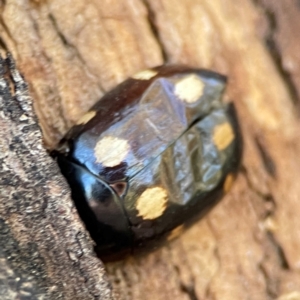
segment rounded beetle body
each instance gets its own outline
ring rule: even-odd
[[[67,134],[61,142],[56,154],[62,172],[66,177],[72,189],[72,196],[80,214],[97,246],[100,257],[107,257],[129,253],[154,241],[171,238],[186,224],[197,216],[202,215],[218,201],[230,187],[238,168],[241,156],[241,139],[233,105],[223,104],[221,99],[226,83],[225,77],[211,71],[195,69],[182,66],[163,66],[144,71],[130,78],[105,95],[98,103],[91,108]]]

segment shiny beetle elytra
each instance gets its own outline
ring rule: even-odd
[[[236,175],[242,152],[241,139],[233,104],[223,104],[221,99],[226,83],[225,77],[211,71],[178,66],[162,66],[140,72],[119,85],[107,94],[86,113],[66,135],[55,153],[62,172],[68,180],[79,213],[96,244],[96,248],[101,258],[119,256],[146,245],[153,245],[155,241],[170,239],[193,219],[204,214],[228,191]]]

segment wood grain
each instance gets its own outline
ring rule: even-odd
[[[63,1],[55,0],[43,1],[7,0],[1,4],[0,34],[2,47],[11,51],[30,86],[30,90],[43,132],[46,146],[51,149],[62,136],[102,94],[136,71],[164,63],[183,63],[191,66],[208,68],[229,76],[226,100],[235,102],[241,122],[244,139],[244,157],[240,174],[231,191],[213,211],[173,242],[147,256],[133,258],[106,266],[108,277],[113,286],[115,299],[128,300],[168,299],[177,300],[275,299],[279,300],[300,299],[300,186],[298,182],[300,177],[299,70],[300,62],[298,36],[300,7],[296,0],[279,1],[261,0],[252,1],[194,0],[135,0],[121,1],[113,0]]]

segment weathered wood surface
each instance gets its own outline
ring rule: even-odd
[[[0,59],[0,145],[1,149],[0,164],[0,269],[0,299],[97,299],[101,293],[101,299],[111,299],[111,287],[107,280],[102,264],[92,251],[89,238],[77,216],[76,211],[71,201],[65,180],[63,180],[56,164],[49,156],[42,145],[42,136],[32,109],[32,100],[29,96],[27,87],[20,75],[15,69],[13,63],[9,58],[7,62]]]
[[[11,51],[30,86],[30,90],[43,132],[47,147],[51,148],[65,132],[103,93],[140,69],[165,63],[181,63],[212,69],[229,76],[229,81],[226,98],[235,102],[241,121],[244,138],[244,157],[241,172],[231,192],[207,217],[200,221],[171,244],[145,257],[138,257],[106,266],[108,277],[112,285],[115,298],[123,300],[178,299],[183,300],[252,299],[257,300],[274,299],[281,300],[300,299],[300,169],[300,131],[299,116],[300,62],[298,34],[300,28],[299,5],[296,0],[277,1],[265,0],[248,1],[218,0],[135,0],[121,1],[113,0],[63,1],[55,0],[43,1],[7,0],[1,3],[0,44]],[[84,237],[84,280],[80,282],[79,265],[73,262],[73,281],[61,269],[70,270],[73,261],[67,254],[76,233],[83,230],[67,195],[49,189],[44,191],[52,199],[44,222],[64,224],[59,215],[59,204],[68,207],[67,227],[76,224],[69,237],[65,228],[58,226],[60,233],[49,232],[50,239],[55,236],[53,243],[64,255],[59,262],[46,252],[47,244],[37,238],[42,236],[39,228],[33,226],[31,232],[27,227],[21,228],[23,213],[7,214],[5,222],[22,251],[32,242],[39,242],[38,253],[48,262],[26,266],[25,259],[21,260],[23,269],[38,268],[47,279],[43,283],[36,281],[36,286],[50,289],[54,284],[65,299],[88,299],[84,294],[75,296],[75,290],[87,291],[89,280],[96,282],[97,268],[101,287],[94,285],[88,296],[96,298],[96,291],[109,291],[100,262],[96,263],[91,253],[92,243]],[[0,213],[7,203],[1,203]],[[31,208],[39,211],[39,206]]]

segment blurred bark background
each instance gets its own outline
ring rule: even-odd
[[[39,239],[38,226],[20,228],[25,212],[20,210],[4,215],[5,230],[14,238],[15,246],[8,248],[4,243],[0,252],[0,288],[9,276],[16,277],[20,266],[26,271],[27,265],[34,286],[42,291],[31,299],[105,299],[136,300],[222,300],[243,299],[264,300],[268,299],[287,300],[300,300],[300,124],[299,120],[300,68],[300,5],[298,0],[273,1],[269,0],[184,0],[89,0],[85,1],[69,0],[2,0],[0,6],[0,47],[11,52],[28,84],[42,130],[46,148],[51,149],[64,134],[104,93],[129,76],[142,69],[166,63],[179,63],[211,69],[229,76],[226,99],[235,102],[241,122],[244,139],[244,157],[240,174],[231,191],[213,211],[170,244],[147,256],[131,258],[123,262],[106,264],[105,270],[92,254],[92,241],[86,236],[80,243],[81,252],[71,255],[73,242],[79,232],[84,232],[67,192],[65,182],[61,183],[62,192],[58,193],[55,186],[45,191],[51,195],[44,222],[50,225],[67,217],[59,209],[57,202],[68,208],[68,228],[58,227],[42,234],[53,234],[52,246],[43,247],[43,240]],[[23,256],[30,243],[35,245],[42,259],[33,264],[30,255]],[[19,255],[24,258],[17,267],[10,259]],[[1,199],[0,218],[6,204],[6,199]],[[52,256],[43,251],[48,247],[55,250]],[[66,230],[74,231],[68,236]],[[68,276],[71,269],[72,281]],[[57,168],[50,161],[51,168]]]

